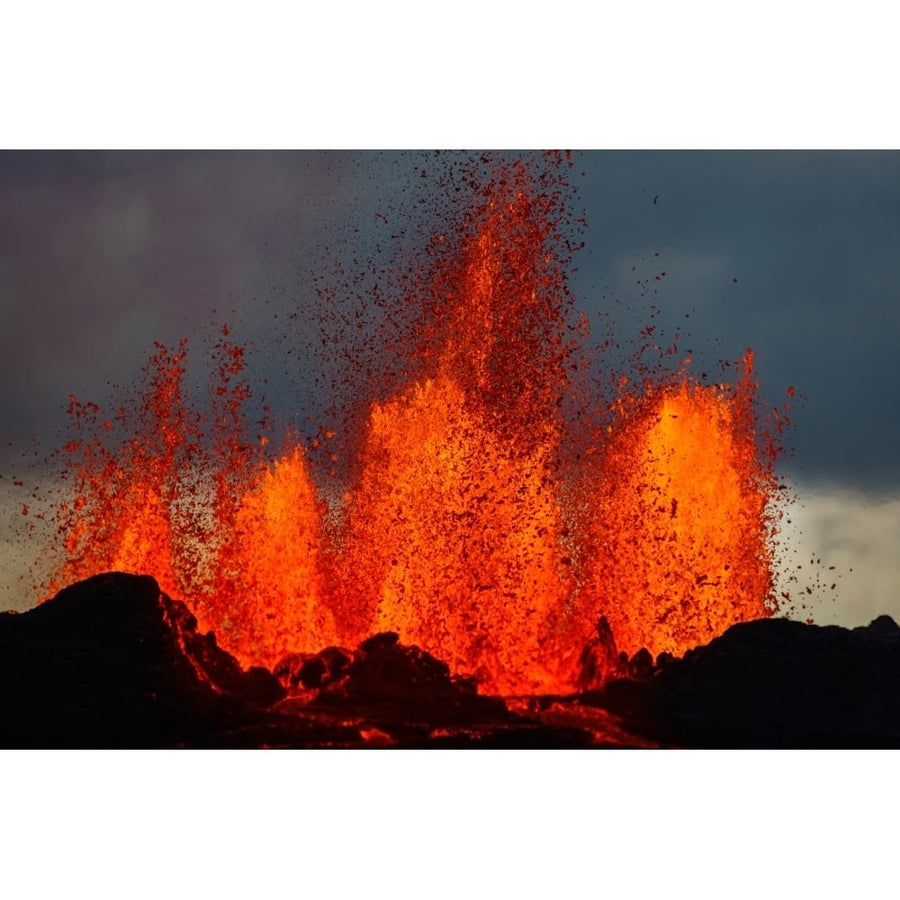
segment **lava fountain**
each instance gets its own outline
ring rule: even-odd
[[[64,447],[72,494],[56,511],[66,557],[50,590],[107,569],[152,573],[166,592],[185,599],[204,627],[244,664],[274,665],[287,652],[314,652],[336,642],[352,645],[376,631],[391,630],[479,682],[480,690],[499,694],[566,692],[576,684],[580,652],[605,614],[621,650],[680,653],[740,622],[773,613],[774,462],[758,419],[752,353],[744,357],[733,385],[706,386],[682,370],[609,395],[587,375],[593,352],[567,286],[569,259],[566,158],[549,155],[540,165],[495,164],[487,181],[468,180],[468,204],[450,232],[433,235],[422,267],[404,283],[393,342],[390,378],[371,376],[363,413],[344,435],[353,457],[342,495],[325,498],[322,469],[313,466],[316,447],[294,436],[273,453],[266,420],[250,422],[242,347],[230,341],[227,327],[216,345],[207,409],[201,411],[184,390],[186,344],[172,352],[157,344],[141,399],[106,419],[96,405],[70,401],[75,434]]]

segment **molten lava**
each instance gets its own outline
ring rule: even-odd
[[[611,625],[619,648],[631,654],[645,646],[654,655],[665,652],[681,655],[685,649],[709,641],[735,623],[771,614],[772,554],[767,506],[775,485],[770,468],[762,463],[756,450],[753,410],[752,357],[748,355],[737,391],[682,382],[649,389],[617,423],[596,460],[597,474],[587,481],[591,495],[585,518],[591,550],[586,568],[590,592]]]
[[[97,407],[72,400],[70,412],[81,434],[66,446],[74,478],[71,498],[58,512],[67,557],[52,588],[107,569],[152,573],[166,592],[186,599],[205,629],[244,664],[273,665],[288,652],[314,652],[336,642],[353,645],[375,631],[390,630],[448,663],[454,672],[476,676],[482,690],[506,694],[569,691],[577,679],[577,660],[600,615],[607,616],[620,650],[680,653],[734,624],[773,612],[771,526],[767,510],[775,484],[754,413],[756,388],[749,354],[734,388],[700,386],[685,375],[648,384],[642,394],[608,399],[613,418],[597,416],[602,398],[585,390],[582,346],[566,282],[564,167],[557,157],[535,172],[520,163],[499,166],[488,184],[480,184],[453,235],[439,235],[423,275],[406,298],[416,329],[401,351],[405,383],[374,380],[360,433],[353,435],[353,463],[341,497],[326,501],[313,461],[300,440],[289,441],[276,459],[248,422],[242,348],[223,339],[215,346],[217,364],[206,412],[189,403],[183,388],[185,345],[172,354],[160,345],[148,368],[149,384],[140,405],[104,422]]]
[[[415,385],[407,394],[373,410],[363,454],[363,474],[349,499],[345,558],[346,597],[354,597],[353,606],[370,610],[375,630],[393,630],[448,662],[454,670],[472,673],[501,692],[537,690],[549,686],[557,661],[540,648],[551,635],[552,617],[573,593],[574,582],[564,560],[562,512],[553,486],[546,452],[541,448],[524,453],[485,428],[485,423],[467,409],[463,391],[451,380],[441,379]]]

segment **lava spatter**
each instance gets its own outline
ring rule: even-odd
[[[216,345],[208,400],[199,405],[184,388],[186,344],[172,351],[158,345],[140,402],[106,421],[96,406],[71,402],[76,435],[67,445],[71,494],[58,510],[65,555],[55,586],[115,567],[153,574],[166,592],[185,599],[205,627],[244,664],[272,665],[287,652],[314,652],[336,642],[352,646],[374,632],[388,630],[447,662],[454,673],[477,677],[482,691],[506,694],[563,692],[576,687],[579,655],[603,614],[623,650],[680,653],[740,621],[772,614],[773,451],[756,414],[756,386],[749,354],[731,387],[709,387],[688,375],[649,373],[637,393],[624,378],[618,397],[607,396],[616,372],[591,380],[604,361],[602,348],[592,348],[568,287],[575,233],[567,159],[558,154],[529,162],[476,160],[455,173],[451,206],[439,233],[422,235],[428,253],[404,271],[395,293],[379,288],[361,321],[382,343],[357,354],[345,323],[337,334],[343,359],[365,363],[348,382],[347,419],[324,467],[320,441],[285,440],[277,453],[250,423],[251,390],[244,379],[244,348],[224,337]]]
[[[681,655],[687,649],[710,640],[735,623],[769,615],[774,610],[772,530],[768,505],[776,484],[758,450],[752,404],[752,361],[748,356],[738,389],[703,386],[681,379],[666,385],[649,386],[645,394],[624,406],[584,482],[591,499],[583,505],[588,546],[586,574],[589,595],[607,617],[620,648],[631,654],[646,646],[653,655],[665,652]]]

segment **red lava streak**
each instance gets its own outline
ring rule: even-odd
[[[607,397],[587,375],[591,352],[602,367],[602,351],[586,348],[587,324],[575,314],[567,287],[570,259],[567,165],[563,157],[549,157],[539,165],[496,164],[489,180],[467,182],[469,200],[452,233],[433,235],[421,272],[404,283],[405,301],[397,331],[402,378],[373,377],[358,427],[345,429],[352,460],[340,491],[325,494],[324,467],[311,464],[317,447],[294,439],[276,456],[249,417],[242,348],[222,334],[207,405],[201,413],[184,389],[186,345],[171,351],[157,344],[141,401],[106,420],[95,405],[70,402],[76,433],[66,446],[73,496],[58,512],[67,557],[50,590],[101,571],[117,568],[153,574],[167,593],[186,599],[204,627],[244,664],[274,665],[286,652],[313,652],[333,643],[354,644],[374,632],[388,629],[447,662],[455,673],[477,676],[482,691],[505,693],[566,692],[576,684],[578,658],[600,615],[606,615],[621,650],[679,653],[711,639],[732,624],[774,612],[772,573],[774,459],[757,420],[752,355],[748,353],[733,385],[704,386],[683,373],[647,380],[641,389]]]

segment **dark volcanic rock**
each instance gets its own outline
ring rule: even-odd
[[[592,688],[573,698],[527,698],[518,705],[477,694],[473,680],[452,677],[447,665],[415,646],[404,646],[394,632],[372,636],[351,653],[338,647],[288,658],[278,667],[282,682],[299,690],[290,699],[278,679],[263,668],[243,672],[233,658],[219,648],[213,635],[198,633],[196,620],[184,605],[163,595],[153,578],[112,573],[77,583],[28,613],[0,615],[0,747],[326,747],[392,746],[431,747],[624,746],[632,735],[635,745],[762,748],[767,747],[900,747],[900,626],[884,615],[864,628],[819,627],[772,618],[735,626],[708,645],[688,652],[683,659],[660,656],[655,667],[647,650],[627,659],[601,621],[596,638],[582,656],[584,683]]]
[[[470,679],[453,679],[447,665],[419,648],[400,644],[397,633],[385,632],[366,639],[356,650],[343,678],[322,689],[312,706],[341,712],[348,717],[361,716],[393,736],[406,740],[424,736],[436,728],[455,725],[472,727],[489,722],[502,724],[520,721],[507,710],[501,699],[476,695]]]
[[[240,698],[251,706],[266,707],[275,703],[285,696],[285,691],[275,676],[263,667],[252,667],[245,672],[230,654],[218,647],[214,633],[201,634],[197,632],[197,620],[182,602],[173,600],[164,594],[160,594],[161,601],[171,622],[175,625],[186,655],[194,662],[199,674],[207,679],[218,690],[236,698]]]
[[[578,686],[581,691],[599,689],[609,679],[620,676],[624,673],[614,635],[606,617],[602,615],[596,624],[597,636],[588,643],[579,660],[580,671]]]
[[[331,646],[315,654],[303,653],[288,654],[275,666],[274,675],[287,690],[316,689],[332,683],[344,676],[352,661],[353,657],[351,652],[341,647]]]
[[[652,656],[647,648],[642,648],[629,660],[627,670],[627,675],[630,679],[638,681],[643,681],[651,678],[654,673],[654,665]]]
[[[279,666],[279,675],[307,689],[305,695],[289,698],[276,676],[262,668],[243,672],[233,658],[219,648],[213,635],[198,633],[196,620],[184,604],[165,596],[151,577],[109,573],[75,584],[30,612],[0,616],[0,747],[48,748],[57,747],[124,748],[156,747],[585,746],[592,740],[588,730],[552,727],[511,713],[501,699],[478,696],[472,679],[451,679],[447,665],[416,648],[400,645],[396,634],[380,634],[366,641],[353,653],[334,646],[315,654],[290,657]]]
[[[631,729],[670,743],[706,747],[899,747],[900,737],[900,627],[885,615],[866,627],[849,630],[835,626],[820,627],[782,619],[768,619],[735,625],[708,645],[689,651],[683,659],[668,661],[644,684],[629,680],[614,681],[586,699],[622,716]]]
[[[586,646],[579,660],[580,671],[577,688],[581,691],[592,691],[601,689],[606,682],[625,677],[634,680],[646,680],[652,676],[655,669],[652,655],[646,648],[642,648],[629,659],[627,653],[618,651],[614,635],[606,617],[602,615],[596,625],[597,635]]]
[[[304,653],[291,653],[282,658],[275,666],[273,670],[273,674],[284,688],[289,691],[297,688],[300,683],[299,676],[300,671],[304,664],[313,655]]]
[[[376,634],[362,641],[359,646],[359,650],[364,654],[366,654],[383,649],[393,648],[399,645],[399,636],[398,632],[388,631]]]
[[[108,572],[66,588],[54,598],[25,613],[0,618],[0,747],[152,747],[176,745],[216,729],[235,727],[253,719],[253,710],[281,699],[285,691],[266,670],[242,672],[233,658],[216,646],[214,636],[196,633],[196,621],[184,605],[162,594],[154,578]]]
[[[306,661],[298,673],[298,679],[306,688],[316,688],[331,684],[337,681],[345,675],[353,661],[353,657],[351,652],[340,647],[332,646],[326,648]]]

